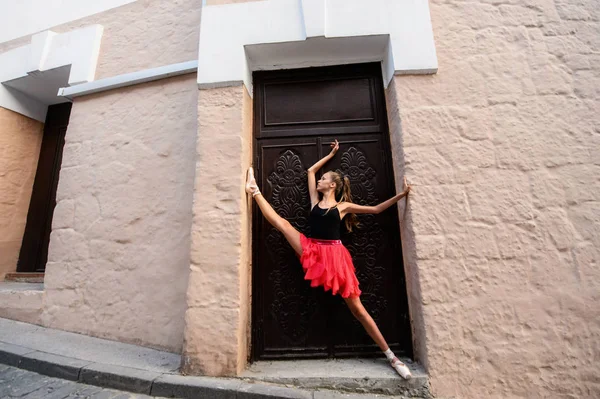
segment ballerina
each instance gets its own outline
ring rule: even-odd
[[[333,295],[340,294],[352,313],[383,352],[393,368],[405,379],[410,379],[412,375],[409,368],[394,355],[373,319],[362,305],[360,298],[361,292],[350,253],[341,242],[340,237],[342,220],[350,233],[358,224],[356,214],[378,214],[408,195],[411,189],[404,177],[403,192],[375,206],[364,206],[352,203],[349,178],[334,171],[325,172],[317,182],[314,174],[339,151],[339,144],[336,139],[331,145],[331,152],[308,169],[308,184],[311,202],[311,211],[309,217],[311,237],[307,237],[294,228],[287,220],[278,215],[261,193],[256,183],[252,166],[248,170],[245,191],[252,195],[264,216],[270,224],[283,234],[299,257],[305,274],[305,279],[310,280],[312,287],[322,286],[326,291],[331,290]]]

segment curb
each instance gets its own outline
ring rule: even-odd
[[[325,390],[306,390],[262,383],[251,383],[239,379],[227,378],[201,377],[164,373],[80,360],[39,351],[16,345],[0,342],[0,363],[57,378],[108,388],[155,396],[185,398],[208,397],[218,399],[267,399],[282,398],[313,399],[359,399],[380,397],[391,398],[385,395],[344,393]]]

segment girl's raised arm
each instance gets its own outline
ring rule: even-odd
[[[311,208],[317,204],[319,200],[318,194],[316,186],[316,182],[315,173],[328,161],[336,154],[339,148],[339,144],[337,140],[331,143],[332,150],[329,154],[321,159],[313,165],[307,170],[308,180],[308,184],[311,202]]]
[[[411,189],[411,186],[407,184],[406,177],[404,179],[404,188],[403,192],[375,206],[364,206],[356,204],[349,202],[342,203],[338,206],[341,213],[341,217],[346,214],[378,214],[382,212],[406,196],[407,196]]]

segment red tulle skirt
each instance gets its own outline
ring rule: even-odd
[[[300,261],[304,270],[306,280],[310,280],[312,287],[322,286],[326,291],[331,290],[334,295],[339,294],[344,298],[360,296],[361,292],[358,286],[359,284],[355,274],[355,270],[350,253],[339,240],[321,240],[309,238],[300,233],[302,249],[302,254]]]

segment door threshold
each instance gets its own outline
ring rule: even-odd
[[[10,282],[33,283],[44,283],[44,273],[34,272],[36,273],[28,272],[15,272],[13,273],[7,273],[5,276],[5,281]]]
[[[402,379],[383,357],[378,359],[366,358],[340,359],[322,359],[259,361],[251,364],[239,377],[249,380],[267,382],[307,389],[331,389],[351,392],[393,395],[403,395],[411,397],[428,397],[429,393],[428,376],[422,366],[405,358],[400,358],[411,370],[413,377],[410,381]]]

